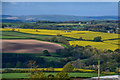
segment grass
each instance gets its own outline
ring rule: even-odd
[[[29,76],[27,76],[31,73],[3,73],[2,76],[2,78],[29,78]]]
[[[77,77],[86,78],[93,77],[97,77],[97,73],[69,73],[69,76],[72,77]],[[51,73],[46,73],[46,75],[47,75],[51,74]],[[58,74],[56,73],[52,73],[54,75]],[[103,76],[103,75],[104,74],[100,75]]]
[[[3,37],[2,35],[2,39],[29,39],[27,37],[23,37],[13,36],[8,36],[4,35]]]
[[[54,36],[39,35],[29,34],[17,32],[9,31],[4,31],[2,32],[2,36],[3,38],[1,39],[7,39],[5,38],[9,39],[7,38],[14,39],[16,37],[20,39],[24,37],[25,38],[32,39],[36,39],[45,40],[46,38],[50,38]]]
[[[29,55],[38,57],[42,57],[47,59],[51,59],[52,60],[57,58],[57,60],[61,58],[59,57],[59,58],[55,56],[59,56],[58,54],[54,53],[50,53],[51,56],[46,56],[45,54],[41,53],[0,53],[1,56],[1,54],[10,55]],[[54,59],[54,57],[55,57],[55,58]]]
[[[45,59],[45,60],[50,62],[51,61],[58,61],[63,58],[58,57],[46,56],[39,56],[41,57]]]
[[[9,55],[13,56],[11,55],[16,56],[16,55],[23,56],[28,56],[26,55],[31,56],[32,56],[44,58],[44,60],[48,61],[46,62],[55,61],[60,61],[60,59],[64,59],[65,58],[61,57],[55,53],[50,53],[51,56],[47,56],[42,53],[0,53],[1,56],[1,54],[4,55]]]
[[[31,34],[18,32],[10,31],[2,31],[2,37],[0,38],[5,39],[33,39],[42,41],[46,41],[46,38],[50,38],[55,37],[57,36],[51,36],[53,35],[49,36],[51,35],[41,35],[37,34],[39,35],[35,34]],[[59,44],[64,47],[67,48],[68,48],[66,45],[61,43],[56,43]],[[69,40],[73,40],[74,39],[66,38]],[[55,43],[57,42],[53,42],[51,43]],[[48,41],[47,40],[47,42],[48,42]]]
[[[31,73],[3,73],[2,76],[2,78],[29,78],[29,76],[27,76]],[[69,76],[72,77],[77,77],[86,78],[93,77],[97,77],[97,73],[69,73]],[[45,72],[46,76],[50,74],[56,75],[58,73],[46,73]],[[101,76],[104,76],[102,73]]]

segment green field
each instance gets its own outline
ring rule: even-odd
[[[9,31],[2,31],[2,39],[16,39],[16,37],[19,39],[27,38],[28,39],[36,39],[45,40],[45,38],[50,38],[54,36],[41,35],[37,35],[24,33],[17,32]]]
[[[29,76],[27,76],[31,73],[3,73],[2,76],[2,78],[29,78]],[[69,73],[69,76],[72,77],[79,77],[84,78],[97,77],[97,73]],[[58,73],[46,73],[45,72],[46,76],[50,74],[56,75]],[[104,76],[102,73],[101,76]]]
[[[51,61],[60,61],[60,59],[65,59],[63,58],[58,57],[46,56],[39,56],[41,57],[45,59],[45,60],[50,62]]]
[[[2,31],[2,39],[17,39],[15,38],[22,39],[24,38],[29,39],[35,39],[46,40],[46,38],[57,37],[52,35],[47,35],[33,34],[23,33],[19,32],[9,31]],[[65,38],[68,40],[74,40],[76,39],[70,38]]]
[[[57,36],[57,37],[61,38],[63,36],[51,35],[53,34],[57,34],[57,32],[59,32],[69,41],[70,45],[74,45],[75,47],[75,45],[84,46],[90,45],[94,48],[103,49],[108,49],[113,50],[118,49],[118,46],[119,42],[118,44],[118,39],[115,38],[118,37],[118,34],[111,34],[96,32],[77,31],[73,31],[69,33],[65,33],[64,31],[60,32],[60,30],[56,31],[58,30],[47,30],[43,31],[45,30],[40,30],[40,33],[42,34],[38,34],[35,32],[37,34],[32,34],[34,32],[30,31],[33,32],[31,33],[12,31],[2,31],[2,39],[33,39],[43,41],[49,41],[46,39],[49,39]],[[98,35],[98,34],[102,35],[103,39],[104,37],[103,41],[104,39],[106,40],[102,42],[98,42],[88,41],[90,38],[92,41],[92,37],[93,38]],[[87,36],[85,37],[89,39],[84,39],[86,40],[82,41],[75,37],[75,36],[79,37],[81,36],[85,36],[83,37]],[[65,44],[60,43],[56,42],[52,42],[55,43],[62,45],[63,47],[68,48]],[[116,39],[114,40],[109,40],[110,38],[112,39]],[[49,35],[48,33],[49,31]],[[94,37],[93,36],[94,34]],[[83,44],[85,45],[82,45]]]
[[[49,35],[45,35],[33,34],[23,33],[10,31],[2,31],[2,37],[0,38],[5,39],[33,39],[43,41],[47,41],[46,38],[48,38],[57,37],[55,36],[50,35],[52,36]],[[61,43],[56,43],[61,45],[66,48],[67,48],[67,46]],[[67,38],[67,40],[73,40],[75,39]],[[55,43],[57,42],[52,42]]]

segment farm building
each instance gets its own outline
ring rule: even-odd
[[[64,31],[67,32],[72,32],[70,31]]]

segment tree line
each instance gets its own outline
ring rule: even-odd
[[[106,32],[115,33],[120,33],[119,26],[118,21],[112,20],[107,20],[109,21],[105,20],[101,21],[93,20],[91,21],[69,21],[61,22],[47,21],[37,21],[34,23],[18,23],[18,25],[14,25],[13,23],[9,24],[5,23],[2,24],[2,28],[7,27],[19,28],[30,29],[42,29],[57,30],[71,30],[86,31],[93,31],[100,32],[104,32],[108,33]],[[73,25],[58,25],[56,24],[61,24],[59,23],[68,24],[66,23],[75,24]],[[78,25],[80,24],[86,24],[84,25]]]
[[[117,71],[115,70],[119,67],[120,63],[119,56],[120,58],[120,49],[116,49],[115,51],[109,50],[99,50],[88,45],[88,46],[83,47],[83,46],[70,47],[69,45],[69,48],[61,49],[56,50],[56,54],[55,52],[53,56],[53,53],[49,53],[49,51],[45,50],[43,51],[43,55],[41,56],[44,56],[60,58],[59,60],[50,61],[46,61],[46,58],[42,57],[39,55],[38,55],[39,57],[38,58],[36,54],[9,54],[5,53],[2,55],[3,61],[3,68],[24,68],[28,67],[25,65],[29,63],[29,60],[34,60],[38,66],[39,67],[50,67],[59,68],[63,67],[66,63],[71,62],[75,68],[83,68],[92,69],[96,69],[98,59],[100,59],[101,63],[101,70],[104,71]],[[9,57],[10,56],[12,57]]]

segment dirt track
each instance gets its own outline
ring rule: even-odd
[[[42,53],[44,49],[45,50],[48,50],[50,52],[56,52],[56,49],[64,49],[64,47],[58,44],[48,42],[33,40],[2,40],[2,52],[7,53]]]

